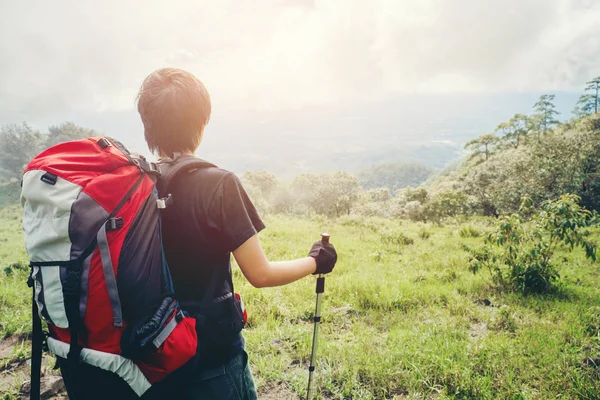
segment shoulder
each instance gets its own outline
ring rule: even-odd
[[[224,186],[230,186],[232,181],[238,179],[232,172],[224,169],[212,166],[202,167],[179,173],[170,183],[170,191],[176,200],[175,202],[180,210],[185,210],[194,209],[198,215],[208,216],[208,211],[214,207],[213,202],[222,198],[225,190]]]
[[[235,195],[240,196],[238,193],[245,192],[240,179],[234,172],[218,167],[213,166],[195,169],[188,172],[185,177],[178,177],[177,187],[188,193],[195,192],[197,200],[204,200],[210,202],[214,201],[215,199],[230,198]]]
[[[233,181],[236,182],[240,182],[240,181],[236,174],[228,170],[214,166],[194,169],[189,172],[187,181],[200,185],[214,185],[219,186]]]

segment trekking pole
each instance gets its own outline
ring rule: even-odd
[[[320,317],[321,305],[321,297],[324,290],[325,282],[325,278],[324,274],[319,274],[316,283],[316,306],[314,318],[314,326],[312,346],[309,370],[309,376],[307,394],[307,400],[311,400],[313,397],[313,373],[315,369],[315,364],[317,349],[319,328],[321,316]],[[324,232],[321,236],[321,243],[325,244],[329,244],[330,235]]]

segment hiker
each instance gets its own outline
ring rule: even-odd
[[[332,272],[337,258],[334,247],[329,244],[314,243],[308,257],[290,261],[270,262],[266,257],[257,235],[265,226],[236,175],[219,167],[194,170],[173,183],[170,190],[177,205],[164,211],[163,218],[163,242],[167,261],[170,267],[178,297],[184,309],[193,314],[194,304],[199,302],[208,285],[212,271],[221,271],[220,291],[217,296],[231,292],[231,277],[230,254],[232,253],[244,276],[254,287],[261,288],[285,285],[312,274]],[[193,155],[200,145],[211,111],[210,97],[204,85],[190,73],[177,69],[167,68],[152,72],[143,83],[138,94],[138,108],[144,127],[146,141],[150,150],[161,158],[173,158],[184,155]],[[191,399],[255,399],[256,393],[241,332],[235,329],[218,342],[202,340],[208,336],[206,332],[199,332],[199,367],[187,387],[180,390]],[[246,133],[240,132],[240,138]]]

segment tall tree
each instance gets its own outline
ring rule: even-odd
[[[264,197],[268,197],[275,189],[277,186],[277,180],[276,176],[271,173],[264,171],[248,171],[243,174],[242,178],[243,182],[254,186],[258,188],[261,192]]]
[[[487,161],[492,153],[494,145],[498,142],[499,138],[493,133],[489,133],[481,136],[466,143],[464,148],[473,152],[469,158],[472,159],[482,154],[486,155],[485,156],[485,160]]]
[[[301,174],[294,179],[291,189],[292,194],[297,201],[317,213],[330,216],[338,216],[350,213],[353,207],[358,200],[361,189],[357,178],[346,172],[341,171],[331,174],[323,174],[319,175],[307,174]]]
[[[575,116],[580,118],[585,116],[590,115],[594,112],[594,99],[593,95],[589,94],[582,94],[578,100],[572,112]]]
[[[555,95],[543,94],[533,106],[535,112],[531,119],[538,136],[538,142],[540,137],[540,133],[545,134],[560,122],[554,118],[560,113],[555,110],[555,105],[554,103]]]
[[[379,202],[384,203],[390,200],[391,196],[390,192],[388,188],[372,188],[374,189],[369,189],[366,193],[370,200],[374,202]]]
[[[516,149],[525,139],[528,133],[528,127],[530,124],[529,118],[523,114],[515,114],[509,121],[500,123],[496,129],[496,132],[500,132],[502,135],[501,139],[509,144]]]
[[[66,122],[56,126],[50,126],[48,130],[49,131],[45,142],[45,147],[50,147],[59,143],[91,137],[100,136],[98,132],[93,129],[86,128],[79,126],[72,122]]]
[[[598,113],[599,108],[600,104],[600,76],[599,76],[586,83],[586,87],[583,95],[581,95],[573,110],[573,114],[578,117],[582,117],[594,113]]]
[[[359,194],[361,189],[358,178],[344,171],[339,171],[331,175],[326,176],[330,179],[325,179],[325,183],[322,187],[322,191],[326,194],[328,200],[332,202],[331,206],[337,217],[344,214],[350,214],[352,208],[358,199]]]
[[[588,91],[592,93],[593,99],[594,109],[594,113],[598,113],[598,112],[600,101],[599,94],[600,96],[600,76],[599,76],[586,83],[587,85],[585,91]]]
[[[475,198],[483,214],[487,216],[498,216],[498,211],[495,198],[497,183],[497,164],[494,157],[490,162],[481,164],[467,168],[464,175],[461,179],[462,187],[465,193]]]
[[[414,201],[418,201],[422,204],[426,203],[429,199],[429,194],[427,191],[427,189],[422,187],[413,189],[414,188],[408,187],[404,192],[404,196],[408,202]]]
[[[0,128],[0,170],[5,171],[5,180],[17,179],[21,179],[26,164],[37,154],[44,148],[44,137],[39,131],[35,130],[25,123],[18,125],[7,125]]]

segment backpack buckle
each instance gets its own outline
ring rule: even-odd
[[[58,176],[49,172],[47,172],[39,179],[43,182],[52,185],[56,185]]]
[[[96,142],[102,150],[110,146],[110,142],[105,138],[101,138]]]
[[[47,331],[42,331],[43,336],[42,341],[42,350],[45,352],[49,352],[48,343],[48,338],[50,337],[50,333]]]
[[[122,217],[118,217],[116,218],[111,218],[107,221],[105,225],[107,231],[114,230],[116,230],[122,228],[124,224],[123,218]]]
[[[160,175],[160,171],[157,163],[148,161],[145,157],[141,155],[136,154],[131,157],[131,162],[141,170],[149,174],[156,174]]]
[[[160,173],[160,172],[158,164],[155,162],[149,162],[149,166],[150,172],[157,173],[161,174]]]
[[[158,209],[165,209],[170,205],[171,205],[173,201],[172,198],[171,194],[168,194],[168,196],[164,198],[161,198],[157,199],[157,205]]]
[[[81,274],[82,270],[80,265],[76,265],[72,266],[68,266],[66,270],[66,276],[62,286],[63,296],[66,298],[64,299],[78,297],[80,294],[80,288]]]

